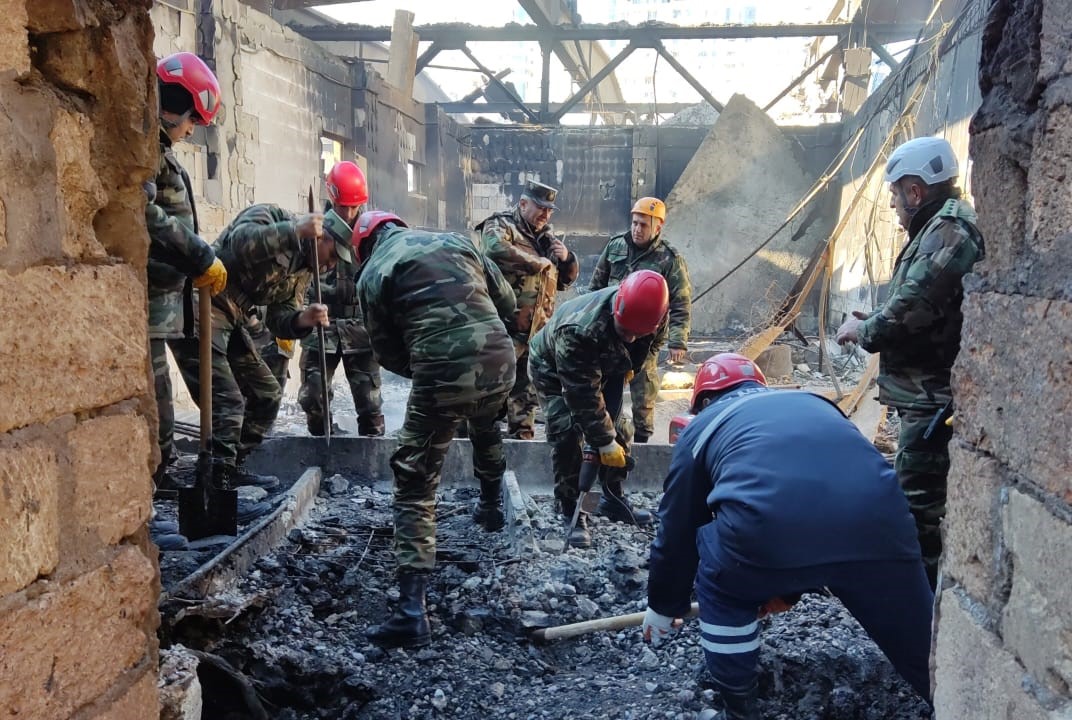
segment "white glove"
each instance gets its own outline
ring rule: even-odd
[[[659,646],[662,641],[677,631],[673,618],[659,614],[649,607],[648,607],[645,614],[642,626],[643,639],[651,643],[653,647]]]

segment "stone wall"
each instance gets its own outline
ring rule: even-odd
[[[156,112],[146,100],[155,96],[150,19],[141,0],[8,0],[0,19],[0,301],[7,310],[0,318],[0,548],[0,706],[5,716],[33,718],[147,718],[156,716],[157,556],[147,537],[155,413],[147,357],[145,268],[147,251],[142,183],[156,168]]]
[[[998,0],[992,6],[983,40],[980,76],[982,103],[971,124],[972,182],[988,257],[966,281],[965,325],[961,352],[953,375],[957,404],[943,573],[953,585],[941,595],[936,648],[936,705],[939,719],[1072,719],[1072,445],[1069,428],[1072,394],[1072,192],[1068,179],[1072,163],[1072,0]]]

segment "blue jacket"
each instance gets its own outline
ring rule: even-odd
[[[687,427],[675,446],[659,510],[660,526],[651,550],[649,570],[649,605],[658,613],[679,618],[687,611],[698,564],[698,529],[713,522],[714,532],[703,533],[716,545],[707,549],[725,562],[736,562],[759,568],[786,569],[841,562],[920,558],[915,524],[892,468],[877,450],[833,404],[809,393],[771,390],[750,381],[731,390],[701,412]],[[704,432],[731,404],[744,396],[752,396],[729,411],[712,434]]]

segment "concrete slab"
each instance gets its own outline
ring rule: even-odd
[[[507,471],[504,476],[503,492],[504,498],[504,510],[506,518],[506,530],[510,538],[510,542],[516,557],[527,558],[540,552],[527,508],[526,498],[517,481],[516,475],[511,471]]]
[[[667,198],[668,214],[665,237],[686,257],[695,294],[701,293],[756,249],[783,221],[811,186],[811,180],[797,160],[797,149],[771,118],[743,95],[733,95]],[[739,332],[765,324],[784,300],[827,228],[821,218],[794,240],[796,226],[783,229],[769,245],[692,307],[692,329],[695,334],[720,335],[727,331]]]

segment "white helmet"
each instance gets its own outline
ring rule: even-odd
[[[885,171],[885,182],[892,183],[906,176],[918,176],[929,186],[957,177],[959,172],[957,159],[949,142],[942,138],[932,137],[922,137],[907,141],[895,149],[888,159]]]

